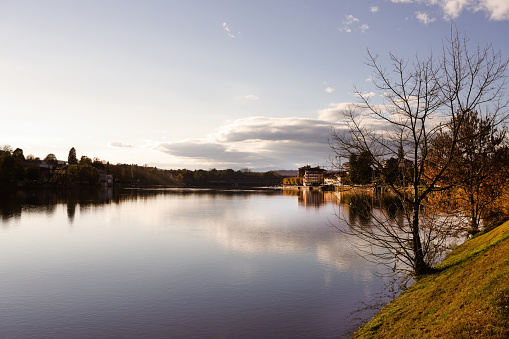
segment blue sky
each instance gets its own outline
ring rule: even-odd
[[[243,0],[130,1],[126,0],[82,1],[38,0],[0,0],[0,144],[23,148],[25,156],[29,154],[44,158],[49,152],[66,161],[70,147],[76,147],[78,157],[85,155],[116,163],[133,163],[168,168],[294,169],[307,164],[326,166],[329,153],[328,139],[330,128],[337,123],[337,108],[356,100],[353,94],[354,85],[368,92],[372,90],[369,80],[372,71],[365,65],[367,49],[384,57],[391,52],[404,59],[438,53],[453,21],[461,33],[466,33],[473,45],[491,43],[505,58],[509,58],[509,0],[335,0],[281,1]]]

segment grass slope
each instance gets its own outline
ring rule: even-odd
[[[422,278],[400,296],[385,307],[370,321],[354,334],[353,338],[505,338],[509,338],[509,221],[491,231],[469,240],[450,253],[442,263],[436,266],[437,273]]]

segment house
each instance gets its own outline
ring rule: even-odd
[[[332,185],[337,186],[341,184],[341,177],[339,173],[334,173],[336,174],[327,174],[324,178],[324,185]]]
[[[113,186],[113,175],[107,173],[103,170],[98,169],[97,171],[99,175],[99,181],[101,186],[105,186],[109,187]]]
[[[306,186],[318,186],[323,185],[324,181],[324,176],[326,172],[326,170],[319,167],[312,167],[308,165],[303,167],[299,168],[299,176],[303,176],[303,185]]]

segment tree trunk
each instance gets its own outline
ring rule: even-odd
[[[412,235],[412,241],[414,256],[414,263],[413,267],[415,275],[418,276],[428,273],[430,268],[424,260],[424,256],[419,231],[419,214],[420,204],[416,202],[413,205]]]
[[[469,198],[470,198],[471,217],[470,224],[470,229],[469,231],[470,235],[474,235],[479,232],[479,227],[476,208],[475,201],[473,194],[470,194]]]

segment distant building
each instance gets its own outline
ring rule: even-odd
[[[341,184],[341,176],[338,174],[327,174],[324,178],[324,184],[327,185],[332,185],[337,186]]]
[[[102,186],[106,186],[109,187],[113,186],[113,175],[107,173],[103,170],[98,169],[97,171],[99,175],[99,181]]]
[[[346,163],[343,163],[341,167],[341,171],[346,172],[348,174],[350,170],[350,163],[348,162],[344,162]]]
[[[303,185],[306,186],[318,186],[323,185],[324,181],[324,176],[326,172],[326,170],[319,167],[312,167],[308,165],[303,167],[299,168],[299,176],[303,176]]]
[[[309,165],[305,165],[307,166],[304,166],[298,169],[298,176],[300,177],[304,177],[305,173],[306,170],[311,169],[311,166]]]

